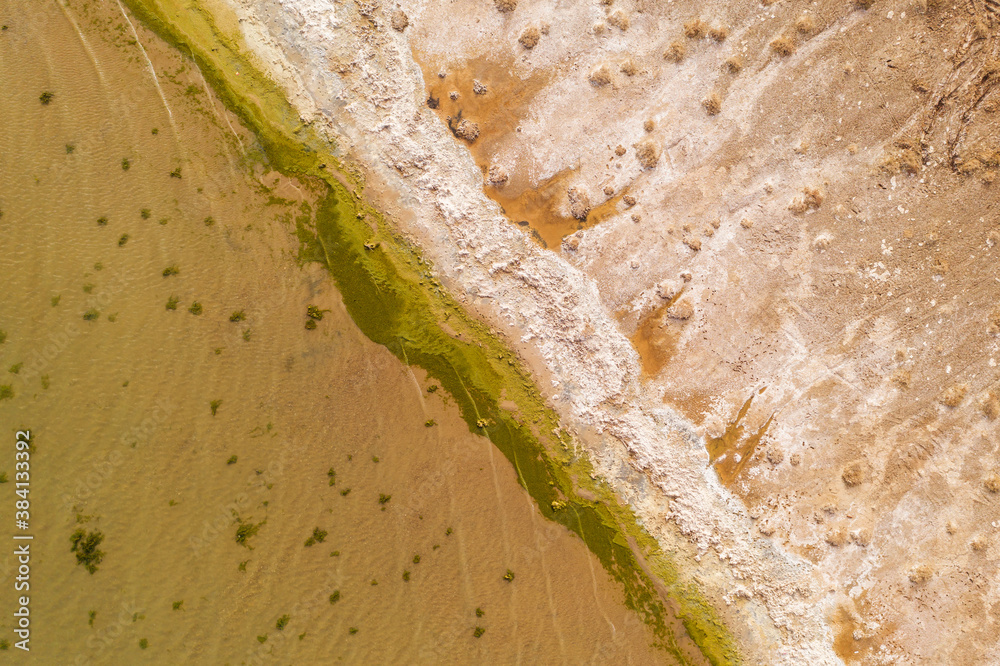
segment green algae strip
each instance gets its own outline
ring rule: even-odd
[[[515,467],[520,481],[546,516],[578,534],[623,588],[626,603],[656,632],[660,647],[687,663],[667,622],[668,611],[648,571],[652,571],[675,605],[689,635],[712,665],[740,663],[734,640],[692,582],[683,580],[676,564],[638,523],[630,509],[619,502],[607,485],[591,481],[592,466],[560,428],[558,415],[545,404],[535,384],[506,344],[463,310],[432,275],[419,250],[403,238],[389,221],[364,202],[362,178],[336,156],[336,147],[301,119],[279,86],[265,75],[235,29],[227,33],[204,7],[192,0],[124,0],[135,15],[151,30],[194,61],[221,100],[255,134],[268,167],[312,185],[321,193],[313,221],[297,221],[302,260],[323,262],[334,279],[349,314],[367,337],[385,346],[404,362],[422,368],[453,396],[470,430],[486,435]],[[517,414],[499,406],[503,400],[517,405]]]

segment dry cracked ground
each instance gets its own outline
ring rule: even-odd
[[[1000,5],[992,0],[907,0],[712,2],[633,0],[456,0],[355,4],[372,29],[403,40],[419,67],[406,74],[422,80],[422,100],[480,167],[484,191],[523,234],[584,273],[642,361],[642,391],[692,421],[705,440],[705,456],[723,487],[744,503],[756,537],[807,563],[834,652],[848,664],[978,664],[999,663],[1000,425],[1000,224],[997,214],[1000,162]]]

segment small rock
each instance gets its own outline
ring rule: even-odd
[[[680,285],[678,285],[676,281],[670,280],[662,280],[657,286],[657,295],[664,300],[669,300],[675,296],[680,290]]]
[[[463,119],[455,129],[455,134],[459,137],[467,141],[472,142],[478,138],[480,132],[477,124],[467,119]]]
[[[500,166],[496,164],[490,166],[487,177],[489,184],[499,188],[505,185],[509,179],[508,172]]]
[[[667,314],[670,318],[684,321],[690,319],[694,314],[694,305],[690,298],[686,297],[671,305],[667,310]]]
[[[571,187],[567,193],[571,215],[578,220],[585,220],[591,208],[589,199],[584,191],[576,187]]]

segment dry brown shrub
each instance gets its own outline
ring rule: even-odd
[[[1000,477],[996,474],[991,474],[984,479],[984,488],[991,493],[1000,493]]]
[[[742,57],[735,55],[727,59],[724,64],[725,70],[732,74],[737,74],[742,71],[744,65]]]
[[[875,0],[853,0],[853,4],[858,8],[864,9],[866,10],[871,8],[874,4]]]
[[[908,575],[910,582],[914,584],[923,584],[930,580],[934,574],[933,568],[927,564],[921,564],[911,569]]]
[[[398,32],[402,32],[408,27],[409,23],[407,15],[401,10],[397,10],[392,13],[391,18],[391,27]]]
[[[911,372],[905,369],[899,368],[893,374],[891,378],[892,383],[903,389],[909,389],[911,382]]]
[[[638,69],[636,65],[633,60],[629,58],[621,64],[620,71],[627,76],[632,77],[638,73]]]
[[[596,87],[601,87],[606,86],[611,83],[611,74],[606,65],[602,65],[590,73],[588,79],[591,84]]]
[[[802,34],[810,34],[815,30],[816,26],[814,17],[810,14],[803,14],[795,21],[795,27],[798,32]]]
[[[686,54],[686,47],[684,43],[680,41],[673,41],[668,47],[664,53],[664,58],[673,62],[678,62],[682,61]]]
[[[623,31],[627,31],[630,26],[630,19],[626,13],[619,9],[608,16],[607,20],[609,24],[618,28]]]
[[[694,251],[700,251],[702,244],[701,239],[694,237],[688,236],[683,239],[683,243],[687,246]]]
[[[702,105],[709,116],[714,116],[721,112],[721,108],[722,102],[721,98],[717,92],[713,92],[701,101]]]
[[[910,174],[916,174],[921,168],[923,161],[919,152],[911,147],[902,151],[899,156],[900,166],[900,171]]]
[[[496,9],[502,13],[507,13],[511,12],[515,10],[517,6],[517,0],[494,0],[495,5]]]
[[[772,447],[767,450],[765,457],[768,463],[775,466],[784,461],[784,452],[780,448]]]
[[[795,215],[800,215],[806,212],[808,208],[804,201],[801,197],[797,197],[789,203],[787,209]]]
[[[962,160],[958,166],[958,171],[964,175],[970,175],[975,173],[983,168],[983,163],[976,156],[971,158]]]
[[[649,139],[640,143],[636,148],[636,157],[643,169],[652,169],[657,165],[660,155],[659,145]]]
[[[984,397],[982,403],[982,411],[988,420],[995,420],[1000,414],[1000,397],[994,391],[989,391]]]
[[[707,24],[700,18],[695,18],[685,23],[683,27],[685,36],[691,39],[698,39],[702,38],[706,35],[708,28]]]
[[[952,386],[943,392],[939,399],[942,404],[951,408],[957,407],[963,400],[967,392],[967,386],[964,384],[957,384]]]
[[[825,197],[821,190],[817,188],[807,187],[803,189],[803,197],[797,197],[790,202],[787,209],[794,214],[800,215],[811,209],[818,209],[821,205]]]
[[[851,532],[850,537],[851,541],[856,545],[860,547],[867,547],[871,541],[871,532],[867,529],[859,529]]]
[[[615,155],[620,157],[626,154],[627,151],[624,146],[620,145],[617,145],[614,151]]]
[[[644,121],[643,126],[644,131],[648,133],[653,131],[655,128],[655,124],[652,119],[648,119]]]
[[[981,552],[986,550],[989,544],[986,538],[980,535],[973,538],[970,543],[970,547],[973,551],[977,552]]]
[[[864,482],[867,478],[866,468],[862,461],[854,461],[846,466],[843,471],[841,477],[844,484],[848,487],[855,487]]]
[[[709,28],[708,35],[713,41],[721,43],[728,37],[728,28],[724,26],[719,25]]]
[[[538,28],[534,26],[531,26],[523,31],[518,40],[519,43],[526,49],[533,49],[539,42],[541,34]]]
[[[788,35],[779,35],[770,42],[770,48],[777,54],[784,57],[790,56],[795,50],[795,43],[792,37]]]
[[[807,187],[803,189],[805,204],[811,209],[818,209],[822,204],[825,198],[824,194],[819,188]]]
[[[833,529],[828,532],[825,538],[826,543],[832,547],[841,547],[847,542],[848,536],[846,532],[842,527],[837,529]]]

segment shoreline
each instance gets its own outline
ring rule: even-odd
[[[246,36],[266,22],[247,15],[237,22],[261,63],[271,57],[268,74],[296,92],[290,96],[304,118],[322,119],[330,135],[345,136],[351,150],[338,156],[345,162],[365,165],[366,194],[381,188],[414,204],[412,220],[400,224],[403,235],[413,239],[436,268],[431,271],[418,254],[408,258],[410,280],[441,280],[448,293],[457,294],[461,304],[513,341],[515,332],[528,332],[515,346],[534,374],[559,385],[561,392],[533,406],[532,412],[553,404],[561,419],[581,434],[561,439],[565,447],[582,440],[597,471],[636,511],[638,519],[666,550],[686,551],[698,560],[675,565],[685,586],[699,576],[733,631],[739,625],[748,631],[739,640],[749,663],[754,657],[835,664],[823,622],[796,591],[782,592],[780,588],[801,583],[804,565],[752,541],[746,511],[733,502],[702,464],[704,448],[688,422],[664,407],[655,408],[642,390],[637,355],[601,307],[593,285],[567,263],[527,241],[500,214],[495,204],[474,188],[474,164],[430,113],[409,125],[389,123],[390,139],[373,148],[360,141],[365,125],[362,105],[354,104],[358,124],[352,137],[342,119],[318,110],[327,106],[312,97],[317,93],[293,73],[295,68],[277,60],[276,43],[266,44],[269,35]],[[407,165],[407,131],[421,131],[428,144],[456,161],[446,172],[419,176],[417,185],[402,186],[408,167],[417,175],[433,170],[434,155],[421,165]],[[764,602],[736,595],[742,608],[722,610],[722,591],[733,586],[732,569],[755,578],[751,594]],[[720,554],[718,532],[739,544],[729,552],[731,565],[694,563],[713,550]],[[792,626],[790,643],[781,647],[778,629],[771,625],[779,608],[789,608],[783,624]],[[395,44],[399,64],[419,81],[419,68],[401,45]],[[377,242],[402,246],[373,210],[367,213],[378,221]],[[656,454],[657,447],[674,453],[676,468],[668,469]],[[399,93],[391,100],[401,109],[418,107],[417,101]],[[345,187],[342,194],[358,197],[361,179],[348,177],[353,193]],[[485,328],[464,322],[480,341],[489,336]],[[438,196],[442,184],[451,185],[456,192]],[[438,317],[460,313],[458,303]],[[696,592],[683,603],[698,605]],[[756,627],[737,619],[757,618]],[[386,160],[391,150],[399,151],[395,160]],[[770,570],[760,570],[759,558]],[[543,422],[558,427],[548,416]],[[763,623],[762,612],[772,613]],[[750,632],[761,634],[755,642]],[[772,652],[766,645],[780,645]]]

